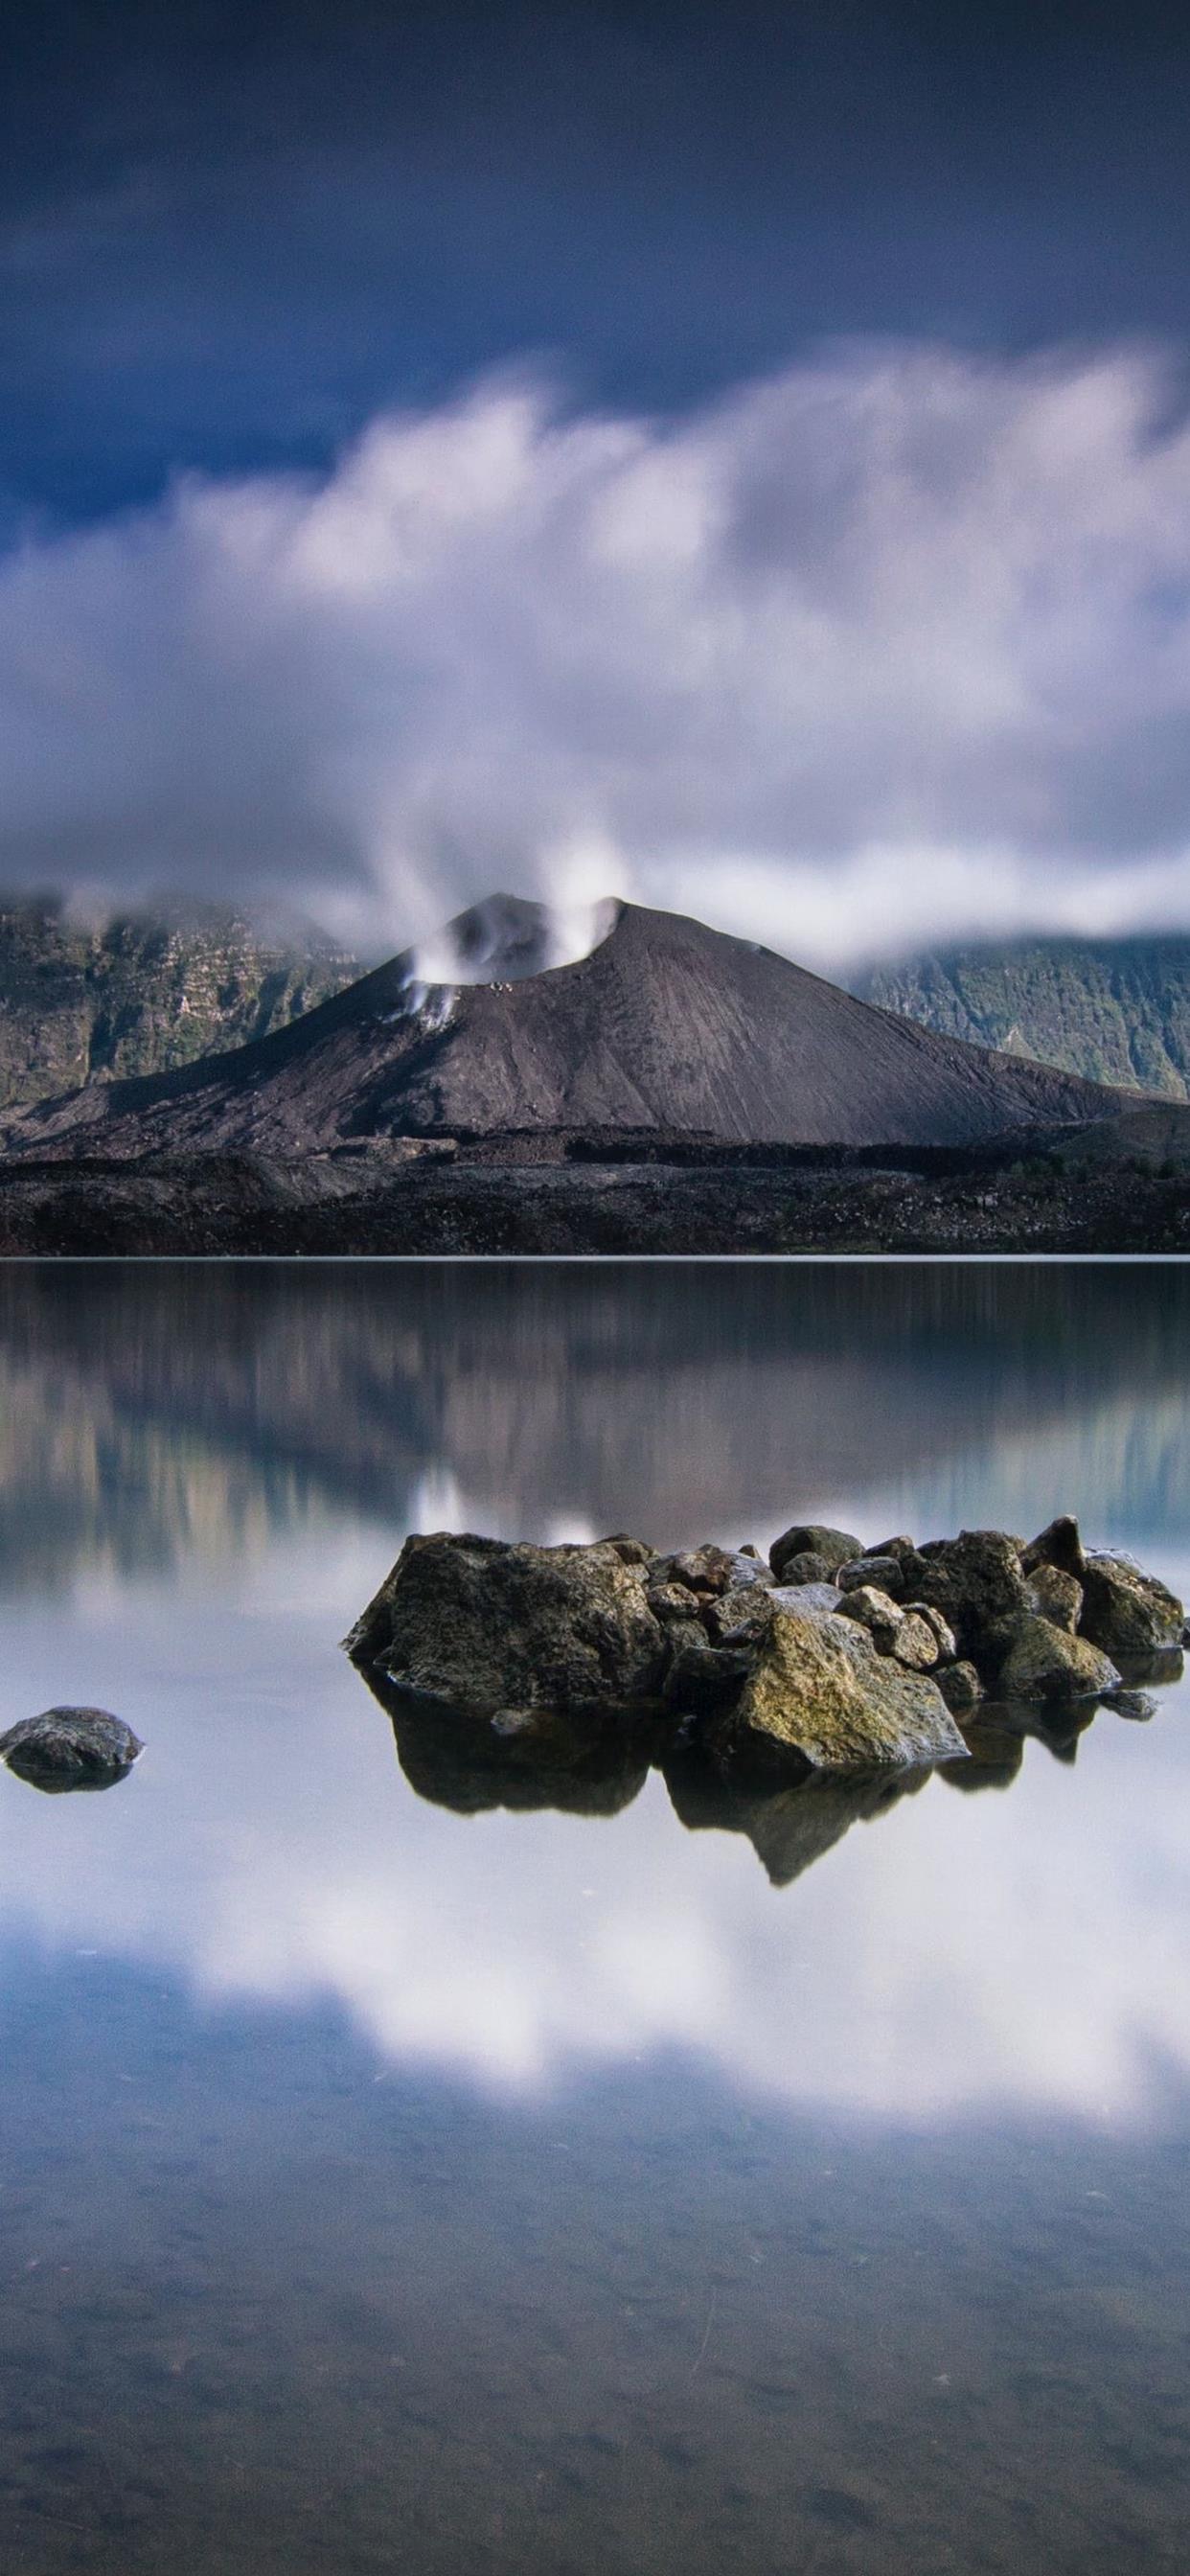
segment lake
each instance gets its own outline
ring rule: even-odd
[[[228,2576],[530,2571],[530,2576],[869,2576],[1094,2576],[1183,2567],[1190,2453],[1190,1685],[1163,1688],[1147,1723],[1112,1712],[1029,1736],[1009,1775],[931,1777],[874,1809],[833,1808],[820,1834],[768,1797],[709,1806],[654,1769],[562,1806],[488,1806],[446,1766],[407,1776],[387,1719],[337,1643],[413,1529],[449,1526],[553,1540],[630,1529],[660,1545],[769,1539],[795,1518],[921,1538],[991,1524],[1029,1534],[1062,1508],[1186,1592],[1190,1582],[1190,1271],[1180,1265],[10,1265],[0,1270],[0,1585],[4,1726],[57,1701],[109,1706],[146,1739],[144,1760],[109,1794],[49,1798],[0,1769],[1,2564],[33,2576]]]

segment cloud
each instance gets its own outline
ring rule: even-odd
[[[831,968],[942,935],[1053,926],[1099,931],[1190,922],[1190,435],[1162,359],[1141,349],[983,361],[930,345],[839,348],[672,422],[567,412],[543,381],[503,375],[438,408],[379,419],[328,476],[181,482],[156,509],[67,536],[35,532],[0,563],[0,882],[61,882],[102,899],[163,887],[297,899],[342,932],[378,943],[426,935],[450,910],[500,885],[580,904],[609,891],[686,909]]]
[[[614,1820],[497,1812],[464,1817],[420,1801],[400,1774],[388,1725],[333,1642],[369,1581],[380,1532],[342,1522],[243,1554],[156,1580],[87,1581],[50,1631],[35,1595],[13,1613],[7,1687],[14,1712],[46,1705],[64,1669],[86,1675],[147,1739],[134,1778],[107,1798],[49,1799],[0,1774],[0,1947],[67,1961],[96,1952],[185,1980],[201,2009],[263,2003],[300,2012],[333,2003],[386,2063],[432,2063],[478,2087],[531,2095],[585,2068],[688,2050],[709,2073],[807,2112],[861,2113],[894,2126],[1048,2111],[1123,2130],[1149,2127],[1190,2070],[1190,1989],[1171,1973],[1190,1898],[1190,1787],[1182,1745],[1187,1692],[1168,1693],[1148,1729],[1102,1712],[1069,1768],[1033,1741],[1008,1792],[960,1796],[939,1778],[850,1833],[791,1886],[774,1890],[743,1834],[682,1828],[657,1775]],[[179,1624],[203,1636],[202,1656],[178,1662]]]

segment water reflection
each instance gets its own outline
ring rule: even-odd
[[[545,1538],[628,1525],[665,1541],[770,1535],[802,1514],[860,1530],[1042,1525],[1063,1505],[1183,1586],[1190,1560],[1184,1272],[806,1272],[0,1270],[0,1728],[63,1702],[117,1710],[147,1747],[117,1798],[42,1798],[0,1768],[0,2275],[0,2562],[36,2576],[260,2576],[448,2575],[473,2564],[495,2576],[754,2576],[754,2571],[1087,2576],[1180,2565],[1189,2449],[1184,2416],[1190,1990],[1176,1972],[1190,1900],[1190,1689],[1169,1668],[1150,1695],[1052,1720],[982,1708],[969,1762],[915,1777],[789,1786],[713,1775],[680,1737],[562,1727],[454,1741],[366,1688],[336,1644],[414,1526],[450,1521]]]
[[[6,1622],[7,1687],[19,1707],[45,1703],[47,1671],[65,1661],[133,1722],[148,1748],[118,1799],[42,1800],[0,1774],[0,1939],[30,1941],[48,1958],[89,1950],[182,1977],[205,2006],[336,2004],[385,2065],[425,2059],[482,2086],[533,2093],[575,2068],[683,2047],[727,2081],[799,2104],[850,2107],[898,2124],[995,2105],[1065,2108],[1097,2121],[1147,2121],[1161,2105],[1166,2068],[1190,2068],[1190,1995],[1169,1973],[1190,1899],[1190,1794],[1185,1683],[1161,1694],[1159,1716],[1139,1727],[1105,1707],[1077,1738],[1078,1765],[1064,1761],[1076,1738],[1025,1737],[1010,1796],[956,1796],[945,1774],[878,1790],[860,1816],[846,1792],[716,1801],[680,1762],[646,1772],[628,1755],[563,1808],[556,1780],[509,1804],[507,1774],[443,1772],[440,1743],[400,1736],[332,1641],[358,1599],[262,1606],[258,1583],[238,1602],[226,1576],[211,1593],[129,1585],[47,1629],[38,1604]],[[792,2001],[810,1992],[820,2000],[790,2045]]]
[[[1103,1536],[1148,1541],[1190,1528],[1190,1449],[1183,1379],[1190,1315],[1190,1273],[1185,1266],[669,1265],[61,1265],[0,1266],[0,1582],[60,1589],[74,1577],[266,1554],[279,1533],[305,1532],[314,1548],[363,1516],[385,1528],[457,1524],[540,1538],[629,1526],[662,1543],[771,1532],[794,1517],[854,1512],[874,1524],[1039,1526],[1074,1497]]]
[[[769,1536],[800,1512],[875,1534],[982,1522],[1032,1528],[1074,1503],[1094,1541],[1126,1544],[1181,1586],[1190,1563],[1190,1424],[1183,1380],[1188,1277],[1183,1269],[799,1271],[729,1266],[707,1271],[421,1270],[37,1270],[0,1272],[0,1364],[12,1402],[0,1421],[5,1724],[65,1699],[115,1708],[149,1747],[118,1799],[42,1800],[0,1775],[0,1933],[56,1957],[84,1948],[183,1979],[200,2002],[339,2008],[381,2063],[423,2057],[473,2082],[532,2090],[576,2067],[680,2046],[734,2085],[907,2122],[993,2104],[1051,2106],[1102,2121],[1150,2118],[1169,2067],[1190,2068],[1190,2000],[1169,1975],[1190,1898],[1190,1782],[1184,1681],[1163,1689],[1148,1725],[1111,1708],[1022,1733],[982,1713],[972,1762],[914,1784],[764,1795],[701,1777],[680,1748],[618,1741],[469,1748],[465,1762],[370,1697],[335,1644],[392,1561],[407,1526],[447,1518],[541,1537],[631,1525],[664,1540]],[[821,1999],[790,2045],[791,1997]]]
[[[618,2069],[515,2110],[412,2069],[378,2086],[372,2059],[331,2011],[197,2013],[169,1982],[87,1959],[47,1965],[9,1954],[0,2025],[6,2082],[0,2521],[7,2564],[38,2576],[153,2576],[173,2562],[194,2576],[455,2574],[473,2564],[495,2576],[739,2576],[803,2566],[834,2576],[939,2576],[952,2569],[1096,2576],[1181,2564],[1188,2451],[1183,2388],[1190,2228],[1182,2147],[1008,2122],[896,2140],[731,2093],[686,2058]],[[788,1997],[789,2045],[799,2049],[828,2000],[804,1985]]]

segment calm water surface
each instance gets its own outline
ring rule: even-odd
[[[588,1812],[475,1806],[475,1782],[399,1761],[392,1728],[336,1644],[411,1528],[452,1525],[552,1538],[630,1527],[659,1543],[769,1537],[794,1516],[838,1520],[869,1538],[992,1523],[1029,1532],[1063,1506],[1186,1589],[1190,1576],[1190,1274],[1175,1266],[1036,1269],[13,1267],[0,1272],[0,1625],[5,1725],[56,1700],[107,1704],[148,1741],[136,1773],[108,1795],[47,1798],[0,1771],[0,2564],[5,2570],[317,2576],[528,2569],[531,2576],[1135,2571],[1184,2567],[1190,2431],[1190,1688],[1168,1688],[1148,1724],[1103,1711],[1081,1732],[1029,1739],[1014,1778],[973,1789],[939,1775],[874,1815],[762,1800],[712,1813],[656,1772],[595,1783]]]

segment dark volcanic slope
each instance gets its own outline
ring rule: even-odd
[[[1115,1114],[1120,1096],[1081,1079],[952,1039],[857,999],[776,955],[677,916],[622,905],[609,936],[584,960],[512,982],[429,987],[413,985],[411,955],[396,959],[273,1036],[174,1074],[91,1088],[26,1113],[8,1133],[12,1149],[129,1154],[248,1146],[283,1157],[374,1137],[649,1127],[699,1131],[729,1140],[849,1146],[970,1143],[1018,1126],[1054,1125]],[[466,947],[466,916],[455,941]]]

